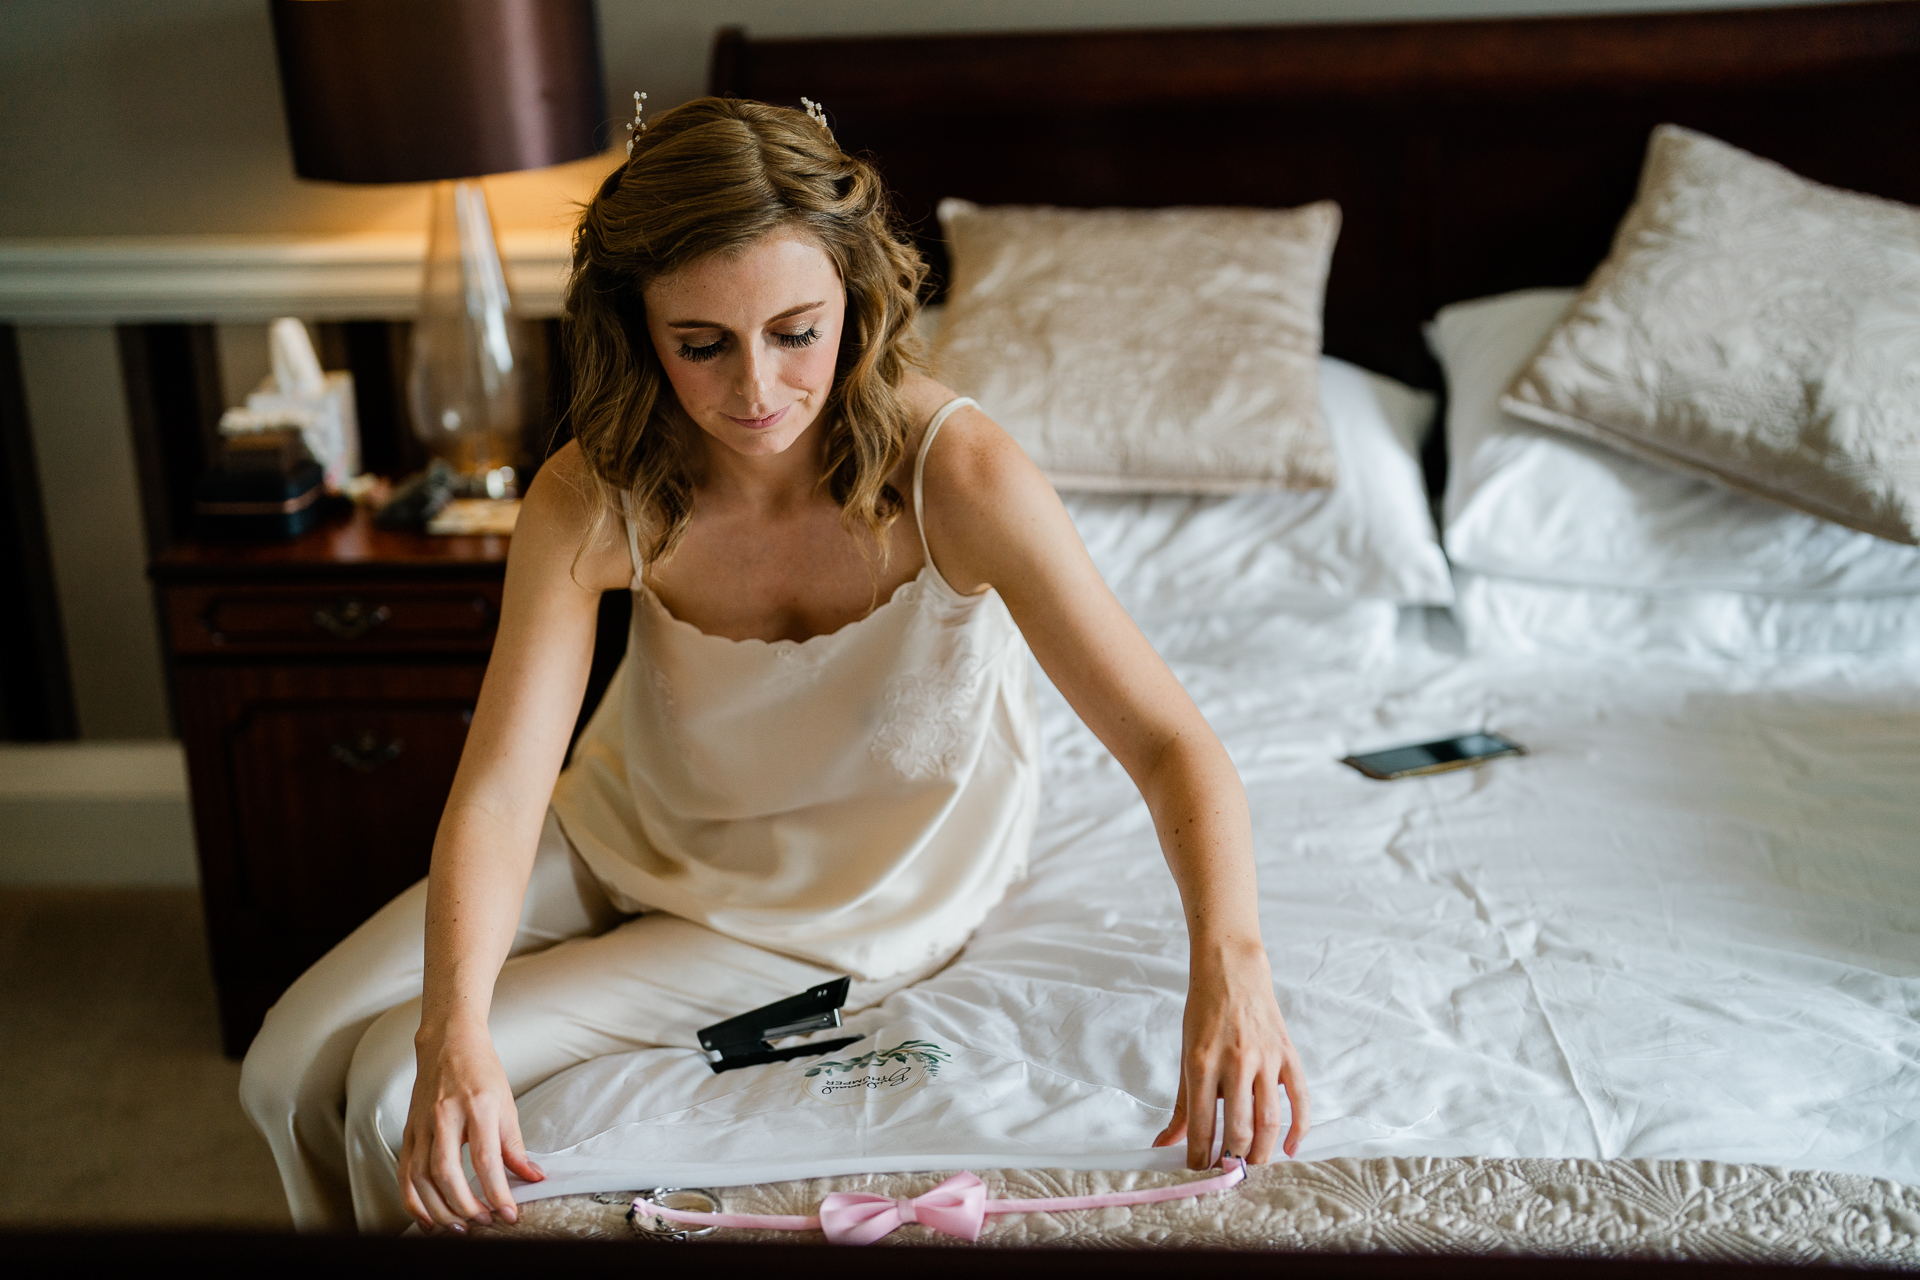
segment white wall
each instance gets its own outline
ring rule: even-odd
[[[90,738],[126,739],[166,737],[168,726],[154,597],[145,576],[146,544],[126,403],[120,381],[116,333],[110,326],[22,327],[17,334],[29,416],[43,495],[50,552],[82,736]]]

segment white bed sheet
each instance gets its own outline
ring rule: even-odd
[[[1643,660],[1460,656],[1408,615],[1394,640],[1381,605],[1318,614],[1198,619],[1152,633],[1231,751],[1251,794],[1260,867],[1262,920],[1280,998],[1305,1062],[1317,1119],[1302,1159],[1390,1155],[1703,1158],[1854,1172],[1920,1183],[1920,660],[1847,656],[1756,662],[1673,655]],[[692,1050],[657,1049],[599,1059],[558,1075],[521,1098],[525,1139],[551,1177],[525,1197],[660,1185],[724,1185],[840,1172],[996,1166],[1177,1167],[1180,1152],[1148,1150],[1176,1087],[1185,944],[1177,900],[1142,804],[1124,774],[1042,680],[1046,787],[1032,870],[950,968],[851,1020],[877,1037],[833,1057],[918,1038],[947,1054],[932,1076],[912,1054],[861,1071],[808,1076],[805,1061],[712,1075]],[[1336,763],[1347,752],[1484,727],[1513,735],[1533,753],[1471,772],[1374,783]]]

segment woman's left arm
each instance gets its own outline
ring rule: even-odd
[[[1284,1126],[1286,1154],[1295,1154],[1309,1127],[1309,1102],[1299,1059],[1273,994],[1270,968],[1260,939],[1251,826],[1244,789],[1222,744],[1174,676],[1108,590],[1052,487],[1011,438],[977,409],[954,413],[927,455],[924,525],[939,571],[963,594],[997,589],[1044,670],[1081,718],[1127,771],[1146,801],[1183,903],[1190,944],[1190,980],[1184,1021],[1181,1084],[1172,1120],[1154,1145],[1187,1141],[1189,1168],[1206,1167],[1214,1141],[1215,1099],[1224,1099],[1224,1149],[1260,1164],[1270,1158]],[[1290,1122],[1282,1126],[1281,1089],[1290,1104]]]

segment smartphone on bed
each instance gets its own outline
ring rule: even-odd
[[[1491,759],[1526,754],[1523,747],[1499,735],[1477,732],[1440,740],[1344,757],[1341,761],[1371,778],[1385,780],[1436,773],[1473,766]]]

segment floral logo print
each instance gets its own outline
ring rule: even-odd
[[[937,1076],[940,1064],[950,1061],[951,1055],[936,1043],[917,1039],[904,1041],[887,1050],[877,1050],[845,1060],[825,1060],[809,1068],[804,1074],[810,1077],[826,1072],[852,1073],[873,1064],[895,1063],[904,1065],[917,1061],[923,1066],[929,1076]]]
[[[926,1084],[952,1056],[939,1045],[931,1041],[911,1039],[884,1050],[873,1051],[846,1059],[821,1061],[805,1070],[803,1084],[806,1092],[812,1099],[837,1105],[866,1104],[894,1099]]]

